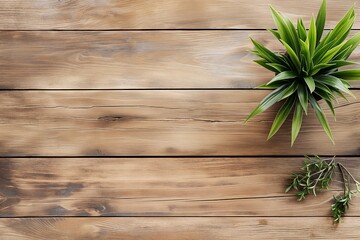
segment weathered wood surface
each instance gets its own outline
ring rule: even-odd
[[[269,80],[273,75],[251,61],[256,57],[246,51],[253,48],[248,37],[252,36],[273,50],[281,51],[280,45],[264,29],[274,27],[269,8],[269,3],[294,19],[303,17],[307,25],[312,14],[318,10],[322,0],[287,1],[271,0],[240,1],[236,0],[128,0],[123,1],[61,0],[0,0],[0,48],[0,89],[16,89],[0,93],[0,240],[77,239],[81,240],[128,239],[164,239],[169,240],[192,239],[226,240],[233,239],[359,239],[360,215],[360,197],[354,198],[350,211],[342,224],[332,226],[330,215],[331,195],[339,193],[341,183],[337,178],[331,190],[298,204],[294,196],[282,192],[290,173],[298,169],[304,159],[285,157],[305,154],[348,155],[339,159],[360,179],[360,133],[360,90],[353,90],[358,99],[348,103],[341,101],[337,108],[337,122],[330,121],[336,144],[331,144],[312,113],[306,118],[296,145],[290,149],[290,127],[289,122],[271,141],[265,142],[276,109],[271,110],[255,119],[246,126],[242,125],[244,119],[267,92],[250,89]],[[328,0],[328,29],[333,27],[355,0]],[[360,62],[360,48],[352,55],[352,60]],[[101,158],[97,156],[130,156],[134,157]],[[359,17],[353,27],[360,29]],[[360,88],[360,81],[352,83],[355,88]],[[25,158],[5,158],[10,156],[25,156]],[[34,158],[29,156],[49,156],[42,158]],[[230,90],[213,90],[224,87]],[[22,91],[31,89],[41,91]]]
[[[1,134],[0,151],[1,156],[180,156],[184,155],[191,156],[288,155],[316,154],[359,155],[360,129],[359,106],[360,90],[353,90],[358,100],[352,99],[350,104],[341,100],[336,107],[337,121],[335,123],[325,104],[321,103],[329,119],[336,144],[331,143],[312,112],[304,120],[302,131],[294,147],[290,148],[290,121],[285,125],[273,139],[265,141],[277,109],[276,107],[255,118],[246,125],[242,125],[246,117],[269,91],[235,90],[175,91],[169,90],[147,91],[3,91],[0,96],[0,130]]]
[[[243,218],[220,218],[216,217],[202,218],[158,218],[141,218],[137,218],[44,218],[38,219],[34,218],[22,219],[0,219],[0,238],[7,240],[37,240],[60,239],[95,240],[112,240],[117,239],[136,240],[140,239],[147,240],[155,240],[164,239],[169,240],[202,239],[220,240],[239,239],[257,240],[270,239],[285,240],[292,239],[296,240],[313,239],[333,240],[344,239],[359,239],[358,230],[360,226],[360,218],[354,217],[344,219],[344,224],[336,225],[331,224],[331,218],[322,218],[318,217],[304,218],[269,218],[265,217]]]
[[[332,198],[341,188],[341,183],[338,175],[332,185],[330,192],[318,194],[317,198],[310,196],[303,202],[299,203],[294,195],[283,193],[292,172],[297,172],[305,159],[301,158],[277,158],[272,158],[38,158],[1,158],[0,217],[13,216],[165,216],[329,216]],[[355,177],[360,178],[360,158],[337,158],[351,170]],[[348,216],[360,216],[360,198],[355,198]]]
[[[282,52],[283,48],[270,33],[263,31],[189,31],[111,32],[16,32],[1,31],[0,36],[0,88],[5,89],[120,89],[189,88],[251,88],[269,81],[274,74],[251,61],[258,58],[247,51],[253,48],[249,36],[253,37],[271,49]],[[360,62],[360,48],[353,53],[351,60]],[[360,87],[360,81],[352,81],[353,87]]]
[[[268,0],[241,1],[237,0],[161,0],[149,1],[145,0],[109,1],[76,0],[68,1],[38,0],[0,0],[0,29],[87,29],[198,29],[229,28],[252,29],[261,29],[274,27],[270,12],[269,5],[273,5],[277,9],[288,15],[294,20],[301,16],[308,24],[312,14],[316,14],[321,4],[321,0],[288,1]],[[353,4],[360,2],[355,0],[328,0],[328,20],[327,27],[333,27]],[[360,28],[360,20],[358,19],[354,27]]]

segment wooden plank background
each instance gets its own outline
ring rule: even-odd
[[[2,31],[0,41],[0,68],[1,72],[0,81],[0,87],[4,89],[167,89],[180,88],[184,89],[201,88],[238,88],[247,89],[255,87],[274,77],[273,73],[260,67],[252,61],[257,57],[248,52],[253,48],[249,36],[264,43],[267,47],[276,51],[282,51],[280,44],[269,32],[256,30],[248,31],[241,30],[231,31],[222,30],[218,31],[211,30],[205,31],[180,31],[69,31],[30,31]],[[360,49],[356,49],[351,57],[352,61],[360,62]],[[360,81],[351,81],[354,87],[360,87]],[[353,68],[359,67],[354,64]]]
[[[254,87],[269,80],[272,74],[253,63],[254,56],[247,51],[253,49],[248,36],[254,37],[275,51],[282,51],[281,47],[265,29],[274,27],[269,8],[270,4],[295,19],[302,16],[307,24],[312,14],[317,12],[322,0],[287,1],[273,0],[203,0],[107,1],[0,0],[0,145],[0,239],[8,240],[31,239],[216,239],[290,239],[360,239],[360,234],[356,231],[360,226],[360,198],[354,198],[350,211],[342,224],[332,226],[330,208],[333,195],[339,194],[341,183],[337,175],[331,190],[298,204],[294,195],[284,193],[284,188],[291,173],[301,166],[304,154],[336,155],[360,179],[360,82],[352,82],[357,99],[342,100],[336,105],[337,121],[330,120],[336,144],[331,144],[312,113],[305,118],[302,130],[294,147],[290,148],[290,124],[286,124],[271,141],[265,140],[277,107],[273,108],[244,126],[243,121],[254,107],[268,92]],[[328,20],[326,28],[331,29],[350,6],[359,2],[354,0],[328,0]],[[360,61],[360,47],[351,56],[353,61]],[[360,30],[360,20],[357,18],[352,35]],[[331,119],[331,113],[326,109],[327,116]]]
[[[245,125],[243,123],[248,115],[269,91],[239,90],[145,90],[103,91],[4,91],[0,96],[0,109],[1,123],[0,128],[3,138],[0,142],[0,155],[5,156],[197,156],[291,155],[314,154],[359,155],[360,129],[360,90],[354,90],[356,98],[350,103],[340,99],[336,109],[338,116],[335,123],[326,105],[322,103],[331,124],[336,144],[331,143],[312,112],[305,117],[302,130],[295,146],[290,148],[290,138],[291,126],[290,121],[271,141],[265,141],[277,109],[274,108]]]
[[[312,15],[317,13],[322,0],[306,0],[302,2],[274,0],[254,0],[250,2],[243,0],[157,0],[153,1],[141,0],[109,1],[101,0],[97,1],[89,0],[70,0],[65,1],[39,0],[30,1],[24,0],[1,0],[0,12],[2,13],[0,19],[0,28],[14,30],[31,29],[44,30],[53,29],[92,29],[96,30],[113,29],[210,29],[218,28],[234,29],[262,29],[274,27],[269,9],[269,4],[295,19],[300,16],[308,23]],[[355,3],[359,3],[359,0],[328,0],[328,15],[327,28],[334,27],[344,13]],[[360,28],[360,18],[353,27]]]

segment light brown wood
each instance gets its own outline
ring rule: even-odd
[[[2,181],[0,187],[0,216],[113,216],[329,216],[332,196],[342,189],[342,184],[338,175],[331,186],[331,191],[319,194],[316,198],[310,195],[304,202],[298,202],[293,194],[285,194],[284,191],[292,172],[298,172],[305,158],[299,158],[74,158],[20,158],[0,159]],[[337,158],[351,171],[356,178],[360,179],[360,158]],[[354,198],[348,216],[360,216],[360,198]]]
[[[269,81],[275,75],[252,61],[257,57],[247,51],[253,48],[249,36],[253,37],[275,51],[282,51],[280,44],[270,33],[262,31],[166,31],[144,32],[12,32],[2,31],[0,35],[0,88],[11,89],[133,89],[174,88],[251,88]],[[352,55],[351,60],[360,62],[360,47]],[[352,81],[353,87],[360,87],[360,81]]]
[[[0,90],[16,89],[0,93],[0,240],[74,239],[79,240],[131,239],[160,240],[207,239],[211,240],[250,239],[360,239],[360,197],[355,197],[343,223],[333,226],[330,210],[333,195],[340,193],[342,184],[337,175],[330,190],[299,203],[293,194],[284,194],[284,189],[291,172],[298,170],[303,161],[302,157],[285,157],[306,154],[344,155],[338,158],[360,180],[360,107],[360,90],[353,91],[358,98],[350,103],[342,101],[336,106],[338,122],[330,121],[336,144],[332,145],[312,113],[304,120],[303,127],[295,146],[290,148],[290,123],[286,124],[276,137],[265,142],[276,108],[256,118],[246,126],[242,125],[245,118],[267,92],[250,89],[271,79],[274,75],[251,61],[257,57],[247,52],[252,48],[249,35],[277,52],[284,50],[265,29],[274,27],[269,7],[269,3],[294,20],[301,16],[308,25],[311,15],[316,13],[322,0],[287,1],[275,0],[156,0],[152,1],[140,0],[0,0]],[[332,28],[356,0],[328,0],[328,21],[325,28]],[[360,62],[360,47],[354,53],[351,60]],[[354,24],[354,29],[360,29],[359,17]],[[360,88],[360,81],[353,82],[354,88]]]
[[[230,28],[259,29],[270,28],[274,26],[269,7],[271,4],[277,9],[288,15],[294,20],[301,16],[307,24],[312,15],[317,13],[322,1],[318,0],[290,1],[268,0],[255,0],[251,1],[245,0],[161,0],[149,1],[145,0],[105,1],[78,0],[66,1],[38,0],[29,1],[24,0],[0,0],[0,29],[121,29],[172,29],[187,28],[191,29],[202,28]],[[333,27],[354,3],[360,3],[356,0],[328,0],[328,18],[327,27]],[[358,19],[354,27],[360,28],[360,23]]]
[[[267,135],[278,108],[274,107],[245,125],[242,124],[248,115],[269,91],[238,90],[178,91],[165,90],[153,91],[138,91],[3,91],[0,96],[0,130],[1,134],[0,151],[1,156],[141,156],[189,156],[290,155],[315,154],[359,155],[360,129],[359,109],[360,90],[353,91],[357,98],[350,103],[342,101],[336,106],[337,122],[334,121],[325,103],[320,102],[329,118],[336,144],[331,143],[312,112],[304,118],[303,127],[295,146],[290,148],[290,121],[285,125],[273,139],[266,141]]]
[[[340,239],[359,239],[359,235],[356,229],[360,228],[360,218],[346,218],[343,223],[338,225],[333,225],[330,218],[254,218],[166,218],[137,218],[44,218],[38,219],[34,218],[24,219],[0,219],[0,235],[2,239],[11,240],[37,240],[60,239],[95,240],[112,240],[116,239],[127,240],[156,240],[163,239],[170,240],[199,239],[218,240],[241,239],[257,240],[270,239],[285,240],[292,239],[296,240],[311,239],[335,240]]]

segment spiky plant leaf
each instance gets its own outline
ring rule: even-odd
[[[306,41],[308,46],[309,46],[309,52],[311,56],[314,54],[316,46],[317,40],[317,32],[314,17],[312,17],[310,26],[308,34]]]
[[[297,39],[294,38],[292,30],[289,27],[288,22],[288,18],[283,16],[271,6],[270,6],[272,13],[274,21],[278,29],[278,31],[280,35],[280,39],[285,42],[292,48],[296,51],[297,49],[296,43],[295,43]]]
[[[279,110],[273,122],[271,129],[269,133],[268,138],[269,139],[278,131],[285,121],[290,113],[294,105],[294,102],[292,98],[288,98],[283,105]]]
[[[320,82],[330,87],[332,87],[348,94],[354,97],[355,99],[355,97],[348,88],[339,78],[329,75],[321,75],[316,77],[316,81]]]
[[[291,141],[291,145],[293,145],[298,135],[302,124],[303,114],[303,110],[301,105],[298,101],[295,106],[295,108],[292,123]]]
[[[280,100],[283,95],[283,92],[286,87],[287,86],[283,85],[272,92],[263,99],[260,103],[253,111],[248,117],[245,122],[245,123],[255,116],[263,112]]]
[[[307,37],[306,29],[302,20],[303,19],[298,19],[297,25],[297,29],[299,38],[303,41],[305,41]]]
[[[326,18],[326,1],[323,1],[321,6],[317,15],[316,22],[317,35],[316,40],[316,41],[317,46],[320,40],[321,39],[325,24]]]
[[[297,91],[299,102],[301,105],[303,109],[303,110],[307,116],[308,100],[308,92],[306,88],[307,87],[302,84],[301,83],[298,87]]]
[[[288,97],[293,95],[297,90],[298,86],[298,82],[297,81],[293,81],[291,84],[287,85],[284,86],[287,86],[285,90],[284,90],[281,98],[279,99],[282,100],[288,98]]]
[[[285,66],[281,64],[275,63],[267,63],[265,64],[273,68],[274,69],[276,69],[278,73],[280,73],[288,70],[289,69]]]
[[[347,49],[349,50],[343,55],[345,56],[338,56],[337,59],[339,59],[343,58],[344,60],[348,59],[348,58],[350,55],[356,48],[360,43],[360,33],[358,33],[351,38],[345,43],[340,51]]]
[[[269,82],[268,81],[268,85],[275,82],[284,80],[288,79],[292,79],[297,77],[298,75],[291,71],[285,71],[283,72],[282,72],[277,75]]]
[[[281,61],[279,57],[264,46],[253,39],[251,39],[253,43],[256,48],[257,52],[258,55],[269,62],[272,62],[281,63]]]
[[[308,107],[310,103],[318,120],[332,142],[333,140],[330,128],[324,113],[317,101],[325,101],[335,118],[335,108],[333,103],[339,96],[346,99],[345,93],[354,96],[351,92],[349,80],[360,80],[360,70],[338,70],[342,67],[356,63],[347,60],[351,54],[360,43],[360,33],[346,40],[355,21],[355,10],[353,6],[336,25],[333,30],[328,31],[323,38],[324,29],[326,18],[326,0],[323,1],[316,18],[312,17],[308,32],[302,19],[298,19],[295,25],[286,17],[272,7],[271,12],[277,29],[268,29],[284,46],[284,52],[278,53],[273,52],[255,40],[251,39],[256,48],[252,52],[261,57],[256,62],[262,66],[274,72],[274,76],[269,82],[258,87],[260,89],[269,89],[273,90],[253,111],[246,120],[246,122],[256,115],[262,113],[277,102],[285,102],[275,118],[274,123],[270,131],[269,138],[277,132],[291,112],[294,111],[293,118],[291,144],[294,143],[299,133],[302,121],[303,113],[307,114]]]
[[[278,31],[271,29],[266,29],[270,32],[279,40],[281,37]]]
[[[265,68],[275,73],[279,73],[279,71],[275,68],[273,66],[269,65],[268,61],[264,59],[255,59],[257,60],[252,60],[255,62]]]
[[[330,109],[335,120],[336,122],[336,114],[332,101],[328,100],[325,100],[328,106],[329,106],[329,110]]]
[[[311,77],[304,77],[304,80],[306,84],[307,85],[309,90],[310,90],[310,94],[311,93],[315,90],[315,82],[313,78]]]
[[[281,41],[285,47],[287,52],[289,55],[294,67],[295,67],[296,72],[300,72],[301,70],[301,63],[299,59],[299,58],[295,52],[285,41],[281,40]]]
[[[309,101],[310,99],[310,104],[311,104],[315,112],[316,116],[324,130],[333,143],[334,143],[333,137],[331,131],[331,130],[326,117],[321,108],[313,96],[310,96]]]
[[[346,70],[332,73],[331,75],[332,75],[345,80],[360,80],[360,69],[356,70],[354,69],[352,70]]]

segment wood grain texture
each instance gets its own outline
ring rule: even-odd
[[[181,28],[192,29],[226,28],[259,29],[270,28],[274,26],[269,8],[270,4],[295,20],[301,16],[308,24],[312,14],[316,14],[321,4],[321,0],[288,1],[270,0],[255,0],[251,1],[243,0],[157,0],[153,1],[139,0],[103,0],[99,1],[85,0],[63,0],[59,1],[45,0],[0,0],[0,29],[127,29],[177,29]],[[353,4],[360,2],[356,0],[328,0],[328,18],[327,27],[333,27]],[[354,27],[360,28],[360,23],[358,19]]]
[[[16,32],[1,31],[0,36],[0,88],[5,89],[110,89],[197,88],[251,88],[267,82],[273,77],[273,73],[251,61],[257,58],[247,50],[253,49],[249,36],[253,37],[275,51],[282,51],[280,44],[270,33],[262,31],[166,31],[144,32]],[[360,62],[360,47],[352,55],[351,60]],[[352,81],[353,87],[360,87],[360,81]]]
[[[349,103],[342,101],[336,106],[337,122],[333,121],[330,112],[325,105],[321,102],[329,119],[336,144],[331,143],[312,112],[304,120],[302,130],[294,147],[290,148],[290,124],[286,124],[273,139],[265,141],[278,107],[272,108],[243,126],[243,121],[269,91],[238,90],[174,91],[169,90],[149,91],[3,91],[0,95],[0,130],[1,134],[0,151],[1,156],[180,156],[185,155],[190,156],[291,155],[315,154],[360,155],[360,127],[359,109],[360,90],[353,90],[358,99]]]
[[[116,239],[127,240],[157,240],[161,239],[172,240],[182,240],[187,239],[196,240],[200,239],[217,240],[242,239],[257,240],[270,239],[285,240],[292,239],[296,240],[311,239],[335,240],[340,239],[359,239],[359,235],[356,229],[360,228],[360,218],[346,218],[342,224],[336,225],[331,224],[332,219],[315,217],[309,218],[261,218],[257,217],[251,218],[162,218],[148,218],[46,218],[38,219],[34,218],[22,219],[0,219],[0,237],[5,240],[37,240],[60,239],[95,240],[112,240]]]
[[[291,173],[299,170],[304,158],[75,158],[15,158],[9,159],[1,158],[0,213],[0,217],[39,216],[329,216],[332,196],[341,190],[342,184],[337,176],[331,187],[331,191],[318,194],[317,198],[309,196],[305,201],[299,203],[294,195],[283,193]],[[337,158],[349,168],[356,178],[360,178],[360,158]],[[360,198],[354,198],[348,216],[360,216]]]

